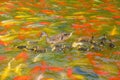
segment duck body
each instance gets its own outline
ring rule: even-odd
[[[47,43],[54,44],[56,44],[60,42],[63,42],[71,37],[72,33],[68,33],[64,32],[59,34],[58,34],[54,36],[48,37],[46,39]]]

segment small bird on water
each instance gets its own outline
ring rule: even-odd
[[[48,35],[44,32],[43,32],[41,37],[46,36],[46,39],[47,43],[52,44],[56,44],[62,42],[63,42],[68,39],[72,36],[73,32],[69,33],[63,32],[59,34],[52,36],[48,37]]]

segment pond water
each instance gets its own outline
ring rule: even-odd
[[[0,80],[120,80],[120,4],[120,0],[0,0]]]

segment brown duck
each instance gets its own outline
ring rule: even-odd
[[[52,44],[56,44],[62,42],[63,42],[68,39],[72,36],[73,32],[69,33],[63,32],[59,34],[52,36],[48,37],[48,35],[44,32],[43,31],[42,36],[46,36],[46,39],[47,43]]]

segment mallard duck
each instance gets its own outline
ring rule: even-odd
[[[71,37],[73,32],[69,33],[63,32],[59,34],[49,37],[45,32],[42,32],[41,37],[40,38],[44,36],[46,36],[46,39],[47,43],[52,44],[56,44],[62,42],[63,42]]]
[[[59,50],[57,51],[61,50],[60,51],[64,49],[61,48],[59,49],[60,46],[56,46],[54,45],[59,45],[60,43],[65,41],[71,37],[73,33],[74,32],[69,33],[63,32],[59,34],[52,36],[49,37],[44,31],[42,34],[42,36],[46,36],[46,42],[51,45],[49,46],[53,49],[51,50],[54,51]]]
[[[56,43],[62,42],[70,38],[72,34],[73,33],[67,33],[63,32],[63,33],[58,34],[54,36],[48,37],[46,39],[47,43],[54,44],[58,44]]]

